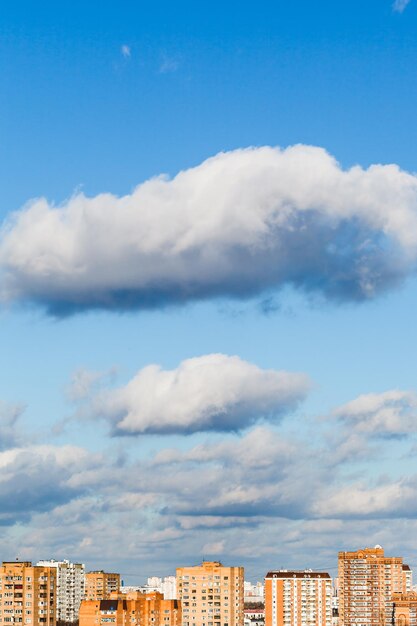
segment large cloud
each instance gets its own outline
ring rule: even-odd
[[[219,154],[196,167],[179,173],[175,178],[158,177],[141,184],[132,194],[119,198],[107,193],[90,198],[78,193],[62,206],[52,206],[44,199],[35,200],[11,217],[3,227],[0,241],[1,295],[2,300],[25,300],[39,303],[55,314],[65,314],[84,308],[148,308],[200,299],[225,296],[247,298],[287,284],[337,300],[360,300],[370,298],[396,284],[415,269],[417,238],[417,177],[402,171],[395,165],[374,165],[367,169],[357,166],[345,171],[324,149],[299,145],[284,150],[268,147],[248,149]]]
[[[99,394],[91,401],[94,414],[110,420],[116,432],[132,434],[149,433],[191,433],[201,431],[237,431],[249,426],[260,419],[275,421],[285,413],[293,410],[306,395],[311,385],[306,375],[273,370],[264,370],[235,356],[220,354],[211,354],[185,360],[175,370],[162,370],[157,364],[142,368],[126,386]]]

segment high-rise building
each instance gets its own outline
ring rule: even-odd
[[[325,572],[277,570],[269,572],[265,578],[265,626],[332,626],[332,581],[330,575]]]
[[[182,626],[243,626],[244,618],[243,610],[244,606],[244,567],[227,567],[216,561],[205,561],[199,566],[180,567],[176,569],[177,585],[177,596],[182,605]]]
[[[139,592],[131,592],[126,594],[111,593],[111,598],[104,600],[84,600],[81,604],[79,616],[80,620],[79,626],[181,626],[181,605],[178,600],[165,600],[162,594],[156,592],[144,594]]]
[[[411,576],[409,568],[404,570],[402,557],[386,557],[381,545],[374,548],[368,548],[352,552],[339,552],[339,618],[341,626],[385,626],[392,623],[391,606],[392,594],[405,593],[407,585],[411,585]]]
[[[0,611],[0,626],[8,626],[19,624],[27,626],[56,626],[56,572],[55,568],[39,566],[32,566],[31,562],[16,562],[3,562],[0,571],[0,594],[1,598]]]
[[[399,594],[393,593],[392,600],[389,609],[391,620],[389,623],[393,626],[417,626],[417,593],[413,592],[409,592],[407,593]]]
[[[95,600],[108,599],[111,593],[118,593],[120,590],[120,574],[116,573],[108,573],[102,570],[98,571],[94,571],[86,573],[85,584],[85,599],[90,600]]]
[[[81,602],[85,594],[85,568],[84,564],[76,563],[72,563],[67,560],[57,561],[53,560],[43,560],[38,562],[36,566],[48,567],[52,567],[56,569],[57,575],[57,589],[56,594],[57,598],[56,605],[56,617],[58,622],[66,622],[71,623],[78,620],[78,615]]]

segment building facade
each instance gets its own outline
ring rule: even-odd
[[[404,593],[411,593],[413,590],[412,571],[408,565],[404,564],[403,565],[403,589]]]
[[[67,560],[61,561],[52,560],[41,560],[36,564],[38,566],[55,568],[56,572],[57,586],[56,594],[57,598],[56,603],[56,618],[58,622],[72,623],[78,620],[79,609],[81,602],[85,595],[85,568],[84,564],[76,563],[72,563]]]
[[[176,576],[169,576],[162,578],[153,576],[147,579],[146,589],[148,592],[155,591],[162,593],[165,599],[177,599],[176,584]]]
[[[332,626],[332,580],[328,573],[324,572],[279,570],[269,572],[265,578],[265,626]]]
[[[120,592],[120,574],[116,573],[108,573],[101,570],[99,571],[94,571],[86,573],[85,582],[85,600],[94,600],[109,599],[110,594]]]
[[[3,562],[0,571],[0,626],[22,625],[27,626],[56,626],[56,568],[33,566],[31,562],[16,562]]]
[[[413,592],[408,592],[401,594],[393,594],[392,601],[390,607],[391,622],[392,626],[417,626],[417,593]]]
[[[216,561],[205,561],[199,566],[181,567],[177,569],[176,575],[177,581],[177,595],[182,605],[182,626],[243,626],[244,620],[244,567],[227,567]]]
[[[255,609],[251,608],[244,608],[244,626],[265,626],[265,610],[260,608]]]
[[[143,594],[139,592],[132,592],[125,594],[113,593],[111,598],[104,600],[84,600],[81,604],[79,616],[80,620],[80,626],[181,626],[181,604],[176,600],[167,600],[158,592]]]
[[[392,594],[405,593],[407,586],[411,587],[411,571],[406,565],[405,570],[402,557],[386,557],[381,545],[374,548],[368,548],[352,552],[339,552],[339,621],[342,626],[385,626],[392,623]]]

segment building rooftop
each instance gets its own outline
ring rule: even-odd
[[[331,579],[330,575],[326,572],[301,571],[283,570],[279,570],[277,571],[272,571],[267,573],[265,578],[318,578],[322,578]]]

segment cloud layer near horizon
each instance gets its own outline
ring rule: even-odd
[[[0,298],[4,301],[27,301],[40,304],[53,314],[60,315],[91,308],[122,310],[151,308],[216,297],[249,298],[289,285],[336,301],[369,299],[399,283],[415,270],[417,254],[417,177],[401,170],[395,165],[374,165],[366,169],[357,166],[345,171],[324,149],[297,144],[284,150],[269,147],[244,149],[216,155],[196,167],[181,172],[171,180],[165,177],[154,178],[138,186],[132,194],[120,197],[104,193],[90,199],[79,193],[60,206],[52,206],[44,198],[32,201],[3,225],[0,240]]]
[[[97,394],[92,398],[90,411],[95,415],[109,419],[116,434],[162,434],[179,433],[188,434],[205,431],[225,432],[242,430],[263,418],[267,421],[275,422],[284,414],[294,410],[304,398],[312,385],[307,375],[273,370],[264,370],[235,356],[220,354],[211,354],[184,360],[174,370],[163,370],[160,366],[150,365],[143,368],[125,386]]]
[[[319,567],[326,563],[336,564],[337,549],[362,547],[365,543],[393,546],[400,555],[403,543],[407,548],[406,557],[417,560],[417,553],[404,528],[414,532],[416,526],[417,474],[411,470],[405,453],[412,455],[416,432],[411,420],[417,402],[413,392],[393,390],[378,394],[363,395],[336,409],[324,420],[304,417],[298,424],[297,435],[274,425],[256,425],[242,433],[207,433],[204,440],[193,436],[188,440],[151,451],[134,440],[112,440],[107,451],[96,452],[77,446],[28,443],[11,446],[0,452],[2,514],[0,518],[0,535],[6,558],[17,553],[33,559],[51,555],[85,560],[94,567],[107,565],[131,572],[139,561],[144,574],[130,579],[136,583],[157,570],[162,574],[172,573],[179,562],[193,562],[204,555],[259,567],[262,571],[275,566]],[[386,433],[408,434],[389,442],[390,470],[387,476],[386,449],[374,437]],[[363,454],[348,439],[358,434]],[[337,448],[346,440],[351,453],[338,453]],[[336,432],[340,442],[327,436]],[[10,423],[11,436],[18,425]],[[369,419],[370,428],[362,428]]]

